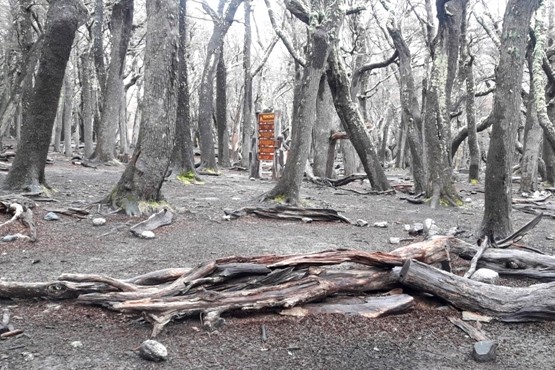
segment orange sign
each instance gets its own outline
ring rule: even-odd
[[[258,159],[261,160],[271,161],[274,159],[275,151],[277,147],[277,143],[275,139],[275,113],[259,113],[258,116]]]

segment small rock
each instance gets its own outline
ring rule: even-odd
[[[408,231],[410,236],[415,236],[423,234],[424,230],[424,225],[421,223],[414,223],[411,229]]]
[[[145,340],[141,345],[139,349],[139,355],[144,359],[151,361],[159,362],[167,360],[168,354],[166,347],[160,343],[154,340]]]
[[[29,239],[29,237],[19,233],[15,234],[12,234],[6,235],[2,238],[2,242],[10,242],[22,239]]]
[[[456,226],[451,228],[447,231],[447,236],[454,236],[456,235],[458,231],[458,227]]]
[[[141,238],[148,239],[153,239],[155,238],[155,234],[152,231],[146,230],[147,231],[143,231],[140,235]]]
[[[30,352],[22,352],[21,354],[23,357],[25,361],[30,361],[34,360],[34,355]]]
[[[81,348],[83,347],[83,343],[80,341],[74,341],[69,344],[74,348]]]
[[[388,222],[386,221],[382,221],[380,222],[376,222],[372,225],[375,227],[380,228],[387,228],[388,226]]]
[[[60,219],[60,217],[54,212],[49,212],[44,216],[44,220],[49,221],[55,221]]]
[[[471,277],[471,279],[477,281],[490,284],[497,284],[497,283],[499,279],[499,273],[493,270],[485,268],[481,268],[477,270],[476,270]]]
[[[255,181],[256,180],[255,177],[250,177],[250,179],[249,177],[250,181]]]
[[[225,221],[229,221],[231,220],[231,216],[229,215],[225,215],[221,218]]]
[[[301,219],[303,223],[310,223],[314,220],[313,219],[306,217],[304,217]]]
[[[546,238],[546,240],[551,240],[549,241],[555,240],[555,236],[553,235],[547,235]]]
[[[464,201],[466,203],[471,203],[472,201],[472,199],[470,198],[465,198]]]
[[[436,225],[434,220],[427,218],[424,222],[424,232],[425,232],[427,236],[432,236],[436,235],[440,233],[440,230],[438,226]]]
[[[364,220],[360,219],[358,219],[355,223],[356,226],[363,227],[368,226],[368,222]]]
[[[401,239],[397,237],[390,237],[389,239],[389,243],[392,244],[400,244]]]
[[[404,230],[408,232],[411,230],[411,225],[407,224],[404,225]]]
[[[497,341],[487,340],[485,341],[480,341],[474,344],[473,353],[473,357],[476,361],[481,362],[488,362],[495,361],[496,357]]]
[[[99,217],[97,218],[95,218],[92,220],[93,226],[102,226],[106,224],[106,219]]]

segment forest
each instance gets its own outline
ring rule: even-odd
[[[61,357],[72,357],[67,368],[98,367],[115,356],[118,344],[103,343],[105,321],[117,329],[112,340],[129,346],[130,358],[120,358],[107,368],[143,368],[135,353],[148,360],[167,361],[168,351],[158,342],[125,339],[125,333],[161,338],[170,348],[169,366],[179,367],[202,356],[201,368],[276,365],[285,352],[284,367],[363,368],[376,356],[384,368],[400,368],[399,363],[415,360],[416,368],[432,365],[468,368],[468,361],[517,366],[519,355],[514,346],[523,346],[538,368],[548,368],[553,356],[541,350],[554,342],[543,338],[543,347],[532,350],[542,329],[553,326],[553,306],[555,190],[555,1],[549,0],[155,0],[0,0],[0,207],[6,215],[0,226],[0,305],[4,314],[0,323],[0,369],[25,368],[26,363],[62,369]],[[61,328],[62,337],[40,344],[24,342],[44,334],[44,327]],[[330,350],[331,367],[302,340],[309,337],[321,351]],[[533,322],[516,335],[503,336],[512,322]],[[472,350],[455,350],[463,331],[474,344]],[[188,334],[196,343],[189,356],[178,352]],[[251,352],[236,355],[237,336],[249,335],[242,345]],[[201,319],[178,329],[172,323],[191,317]],[[89,317],[90,343],[78,318]],[[404,354],[421,332],[428,333],[423,342]],[[425,350],[442,336],[447,338],[436,352]],[[64,316],[82,331],[77,337],[64,323]],[[411,322],[406,332],[393,334],[405,319]],[[360,327],[378,331],[380,338],[369,337]],[[47,349],[59,345],[69,347],[59,351]],[[295,332],[301,322],[308,332]],[[209,333],[229,332],[216,339]]]

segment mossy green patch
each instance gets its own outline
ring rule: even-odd
[[[471,185],[478,185],[479,181],[478,179],[470,179],[470,181],[469,181]]]
[[[172,209],[166,201],[139,201],[138,203],[138,207],[141,214],[150,214],[158,212],[163,209],[167,208],[168,209]]]

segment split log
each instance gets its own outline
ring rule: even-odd
[[[88,210],[84,209],[68,207],[69,208],[66,208],[46,209],[47,212],[52,212],[65,215],[67,216],[71,216],[76,217],[82,219],[86,219],[87,217],[90,213]]]
[[[245,207],[235,211],[231,210],[224,210],[225,214],[230,216],[232,219],[236,219],[242,216],[249,215],[254,215],[259,217],[266,218],[289,220],[301,220],[304,218],[309,218],[314,221],[337,221],[347,223],[351,223],[347,218],[339,214],[336,210],[321,208],[304,208],[288,206],[277,206],[268,208],[256,207]]]
[[[457,318],[449,317],[449,321],[462,330],[467,334],[473,339],[477,341],[484,341],[489,340],[489,339],[485,333],[481,330],[462,320]]]
[[[500,275],[519,276],[543,280],[555,280],[555,256],[546,255],[515,249],[508,249],[488,248],[483,254],[477,264],[478,268],[488,268],[497,271]],[[450,240],[450,251],[467,260],[471,260],[478,250],[476,246],[457,239]]]
[[[555,282],[533,285],[529,287],[509,287],[487,284],[460,277],[414,260],[408,260],[404,265],[400,273],[400,282],[408,287],[432,294],[448,302],[459,309],[477,311],[506,322],[520,322],[542,320],[555,320]]]
[[[130,230],[133,234],[137,236],[141,236],[143,232],[147,231],[151,231],[156,229],[162,226],[168,225],[172,223],[174,215],[169,209],[163,209],[157,213],[151,215],[148,219],[137,224],[132,226]]]
[[[414,298],[405,294],[381,297],[369,297],[360,300],[361,302],[352,303],[352,299],[344,299],[337,300],[332,303],[326,301],[319,303],[313,303],[295,307],[281,311],[280,315],[299,317],[304,317],[310,315],[314,315],[335,313],[362,316],[368,318],[376,318],[391,314],[396,314],[405,312],[414,306]]]

